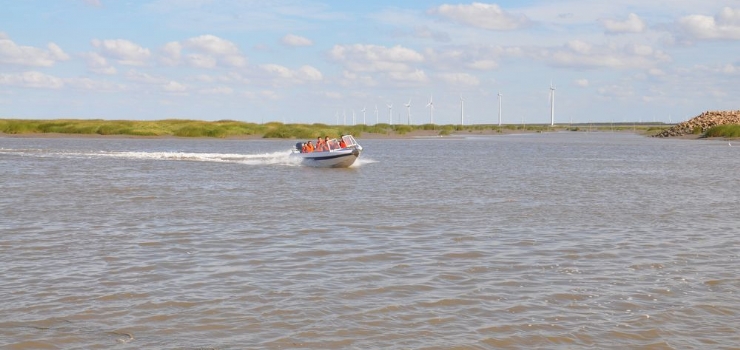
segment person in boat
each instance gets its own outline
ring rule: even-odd
[[[300,150],[301,153],[306,153],[306,148],[307,150],[306,143],[302,143],[302,146]]]
[[[306,145],[306,149],[305,153],[310,153],[314,151],[314,146],[313,146],[311,141],[309,140]]]
[[[344,139],[340,139],[339,142],[339,148],[342,149],[347,147],[346,142],[345,143]]]
[[[317,152],[329,151],[329,148],[327,142],[321,139],[320,135],[317,140],[317,145],[315,149],[316,153]]]
[[[331,150],[339,148],[338,147],[338,145],[334,139],[330,140],[328,136],[325,136],[324,142],[327,146],[327,150]]]

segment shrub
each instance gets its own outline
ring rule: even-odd
[[[735,138],[740,137],[740,125],[734,124],[727,124],[715,126],[709,129],[704,133],[703,137],[718,137]]]

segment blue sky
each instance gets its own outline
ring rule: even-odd
[[[435,124],[460,124],[462,94],[465,124],[498,124],[498,92],[501,96],[503,124],[550,123],[549,93],[551,81],[556,90],[555,123],[684,121],[706,110],[740,109],[740,2],[711,0],[595,1],[590,0],[466,2],[423,1],[193,0],[27,0],[5,1],[0,12],[0,118],[162,119],[175,118],[261,122],[351,124],[353,110],[356,123],[370,123],[381,122],[408,123],[430,123],[429,99],[433,97]]]

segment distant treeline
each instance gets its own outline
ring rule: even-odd
[[[633,130],[645,133],[662,131],[666,126],[628,123],[592,125],[587,124],[550,126],[541,124],[518,125],[514,124],[499,125],[437,125],[433,124],[413,125],[392,125],[386,124],[345,126],[341,125],[313,124],[286,124],[275,122],[260,124],[228,120],[206,121],[171,119],[151,121],[114,120],[92,120],[70,119],[46,120],[0,119],[0,132],[7,134],[41,134],[45,133],[107,135],[153,136],[204,137],[225,138],[230,137],[247,137],[312,139],[321,136],[335,137],[346,134],[360,136],[364,133],[395,135],[402,135],[419,130],[432,131],[440,135],[447,135],[457,132],[477,132],[488,131],[501,132],[517,130],[533,132],[570,130],[575,131],[602,130]]]

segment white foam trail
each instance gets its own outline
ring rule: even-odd
[[[84,158],[109,158],[143,160],[187,161],[230,163],[234,163],[252,165],[282,165],[295,166],[300,165],[300,159],[290,157],[290,151],[282,151],[269,153],[251,154],[225,153],[203,153],[181,152],[148,152],[140,151],[122,152],[100,151],[94,152],[56,151],[48,152],[41,150],[19,149],[0,149],[0,154],[17,154],[26,156],[49,157]]]
[[[360,167],[366,164],[376,163],[379,162],[370,158],[366,158],[360,157],[349,167],[353,168]]]
[[[291,152],[278,152],[255,154],[214,153],[167,152],[106,152],[90,154],[94,156],[120,158],[128,159],[163,160],[186,161],[233,163],[253,165],[269,165],[273,164],[282,165],[297,165],[299,160],[294,159],[289,156]]]

